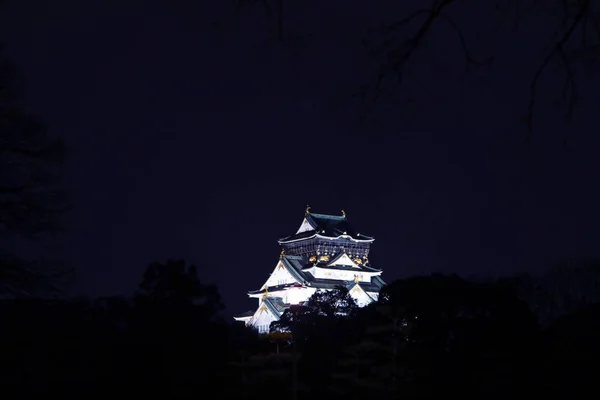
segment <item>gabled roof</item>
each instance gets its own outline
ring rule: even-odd
[[[296,283],[271,286],[265,290],[264,288],[247,292],[251,297],[260,294],[277,292],[304,285],[318,289],[332,289],[338,286],[352,284],[354,287],[354,282],[345,281],[333,279],[325,279],[315,278],[311,273],[303,271],[315,266],[322,268],[371,272],[381,272],[381,271],[362,265],[359,269],[349,266],[328,266],[327,262],[315,264],[308,262],[308,258],[304,256],[288,255],[284,255],[281,259],[281,263],[292,276],[296,279]],[[359,282],[359,284],[365,291],[372,292],[377,292],[386,284],[380,276],[376,275],[372,277],[370,282]]]
[[[366,289],[359,283],[353,283],[346,286],[346,287],[351,295],[353,291],[357,290],[360,292],[364,293],[365,296],[371,301],[375,301],[375,299],[368,294]]]
[[[304,283],[308,282],[309,276],[302,271],[304,266],[307,261],[306,257],[290,255],[284,255],[281,259],[282,263],[288,272],[300,283]]]
[[[354,267],[345,265],[329,265],[326,263],[320,262],[322,263],[310,264],[304,267],[304,271],[305,270],[309,269],[315,266],[319,268],[334,270],[341,270],[350,271],[363,272],[376,273],[381,272],[381,270],[375,269],[364,265],[360,265],[359,268]]]
[[[332,238],[336,238],[345,235],[355,240],[366,241],[374,241],[372,237],[355,232],[349,224],[345,215],[339,216],[311,213],[307,213],[299,230],[293,235],[279,240],[279,244],[311,237],[317,235]]]
[[[337,255],[330,261],[318,261],[311,263],[306,257],[304,263],[303,270],[309,269],[315,266],[321,268],[326,269],[341,270],[362,271],[364,272],[377,273],[382,271],[378,269],[372,268],[366,263],[358,264],[353,260],[348,257],[345,253],[341,253]]]
[[[309,280],[311,275],[306,273],[302,271],[303,267],[307,261],[307,258],[302,256],[288,255],[283,255],[280,260],[281,264],[296,281],[297,283],[302,284],[306,284]],[[268,287],[268,291],[274,291],[285,290],[289,287],[294,285],[293,283],[291,284],[286,284]],[[259,290],[248,291],[248,295],[254,295],[266,292],[265,291],[264,286]]]
[[[327,266],[351,266],[355,268],[360,268],[360,266],[345,253],[341,252],[343,253],[340,253],[331,260],[328,262]]]
[[[372,282],[377,285],[381,287],[385,286],[386,284],[384,280],[379,276],[375,276],[372,278]]]
[[[347,281],[345,282],[337,280],[325,279],[315,279],[310,282],[310,287],[318,289],[334,289],[340,286],[344,286],[348,288],[352,288],[357,284],[364,290],[367,292],[379,292],[383,285],[373,279],[369,282],[364,282],[360,281],[356,283],[352,281],[350,282]]]
[[[286,309],[290,306],[289,304],[285,304],[281,298],[277,297],[268,297],[264,299],[264,303],[275,316],[280,317]]]
[[[312,279],[312,275],[302,272],[315,266],[320,268],[357,271],[374,272],[381,272],[381,270],[369,267],[368,265],[362,264],[357,268],[352,266],[336,264],[336,261],[344,255],[343,253],[334,258],[333,260],[328,261],[309,262],[307,256],[284,255],[281,260],[285,268],[297,279],[299,283],[306,283]]]

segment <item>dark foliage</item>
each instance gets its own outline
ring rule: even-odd
[[[60,167],[65,155],[64,146],[61,141],[50,136],[43,125],[34,117],[23,110],[18,100],[18,83],[16,71],[10,62],[0,54],[0,297],[29,297],[33,295],[56,295],[61,294],[65,276],[69,275],[71,271],[67,268],[33,260],[13,252],[11,247],[6,244],[6,238],[32,238],[40,234],[56,231],[60,225],[59,218],[67,209],[68,205],[61,185]]]
[[[167,395],[171,398],[187,397],[188,393],[200,393],[219,386],[223,381],[227,367],[229,346],[228,327],[214,314],[222,307],[217,292],[213,287],[199,283],[193,268],[185,268],[184,262],[169,262],[165,264],[150,264],[142,286],[147,290],[133,299],[111,298],[88,301],[15,300],[2,303],[0,309],[3,323],[2,338],[1,354],[4,359],[0,380],[7,390],[13,389],[22,395],[45,395],[52,394],[93,398],[98,398],[125,392],[135,396]]]
[[[116,394],[176,398],[200,397],[213,393],[225,398],[262,398],[269,393],[291,398],[435,398],[453,396],[464,398],[511,398],[523,395],[541,397],[553,394],[572,397],[594,389],[600,316],[597,304],[588,305],[553,321],[547,329],[540,329],[527,304],[516,296],[513,283],[473,283],[454,276],[433,275],[396,281],[384,288],[377,302],[359,310],[345,290],[316,294],[303,305],[290,309],[271,328],[271,334],[262,335],[241,325],[225,323],[218,315],[221,304],[217,289],[198,281],[195,269],[181,260],[149,265],[139,291],[133,299],[104,298],[93,301],[12,300],[0,303],[0,315],[3,323],[1,347],[0,382],[4,394],[98,398]]]
[[[65,158],[64,146],[61,141],[50,136],[43,125],[34,117],[23,111],[18,100],[16,84],[17,75],[10,62],[0,55],[0,234],[14,233],[30,235],[55,230],[57,226],[57,218],[65,210],[67,205],[61,187],[57,168]]]

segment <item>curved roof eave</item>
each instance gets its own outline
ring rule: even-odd
[[[326,270],[352,271],[361,272],[373,275],[379,275],[383,272],[380,270],[376,270],[372,268],[366,267],[369,269],[365,269],[362,265],[359,265],[359,268],[352,267],[344,268],[336,268],[336,265],[330,266],[317,265],[319,264],[315,265],[314,265],[306,269],[313,269],[311,268]]]
[[[344,234],[333,237],[320,235],[320,234],[315,233],[313,235],[297,239],[292,239],[288,240],[284,239],[279,239],[278,242],[279,244],[286,243],[290,243],[305,240],[310,239],[315,237],[325,239],[332,240],[340,238],[346,238],[351,240],[355,242],[372,242],[376,239],[372,238],[364,239],[356,239],[349,235],[344,235]]]

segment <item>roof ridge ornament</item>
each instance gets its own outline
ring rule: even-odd
[[[309,214],[311,209],[312,208],[308,205],[306,205],[305,214],[305,216]]]
[[[342,215],[345,219],[346,217],[346,213],[344,209],[342,209],[341,211],[342,213]]]
[[[285,254],[285,249],[282,249],[279,257],[281,260]]]

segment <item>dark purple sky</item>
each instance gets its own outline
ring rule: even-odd
[[[532,151],[523,149],[524,126],[519,120],[526,107],[529,81],[542,56],[548,36],[535,26],[505,35],[494,17],[475,9],[476,19],[456,8],[458,22],[470,24],[475,50],[497,56],[493,67],[463,76],[460,49],[450,30],[436,29],[412,65],[406,88],[416,97],[415,104],[382,104],[372,125],[358,128],[348,92],[369,79],[369,65],[360,44],[363,28],[399,11],[393,7],[368,10],[366,1],[305,2],[288,15],[287,34],[308,35],[282,46],[268,41],[261,10],[242,15],[238,22],[228,16],[223,2],[18,0],[7,6],[0,31],[8,55],[17,63],[25,80],[24,99],[28,107],[45,121],[52,133],[64,137],[71,151],[65,174],[75,209],[62,253],[79,268],[78,291],[90,295],[131,294],[149,261],[182,257],[202,267],[203,279],[218,283],[230,312],[243,311],[251,305],[244,292],[258,288],[273,269],[279,253],[276,238],[293,234],[301,222],[306,203],[316,212],[339,213],[343,207],[356,230],[376,237],[371,258],[388,281],[411,274],[438,271],[485,275],[548,266],[567,257],[597,257],[600,221],[598,183],[598,122],[586,116],[568,126],[551,103],[559,68],[552,68],[545,77]],[[560,142],[566,134],[576,151],[570,156]]]

